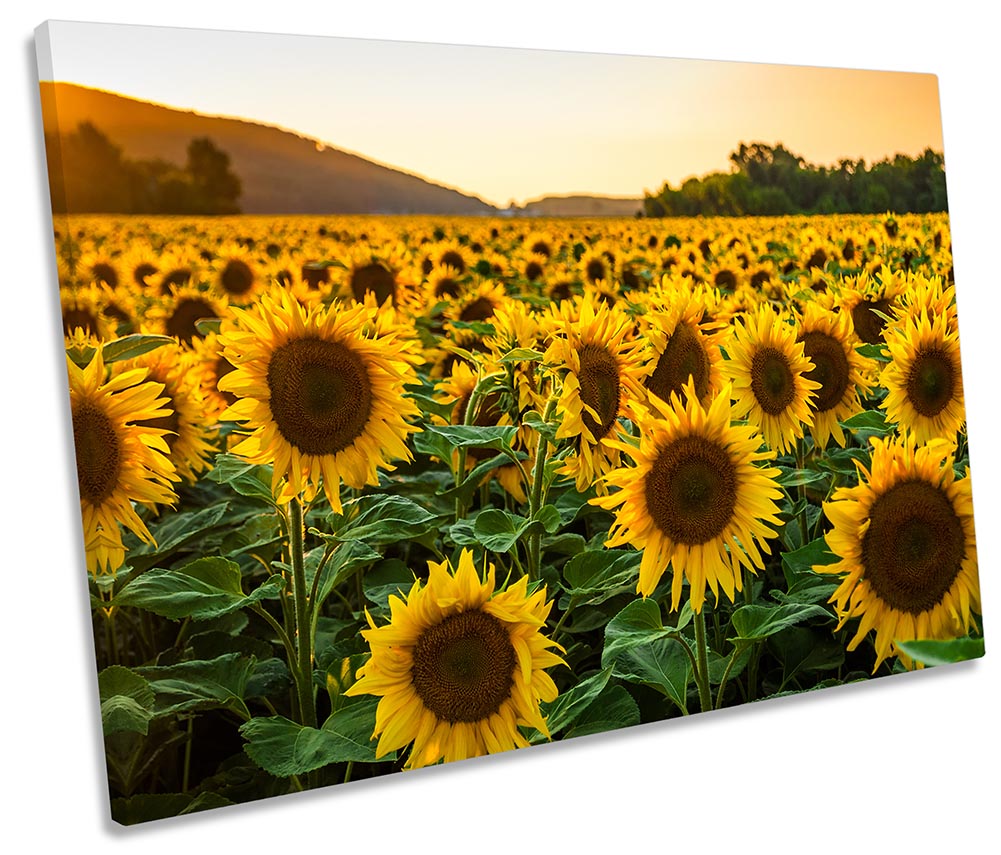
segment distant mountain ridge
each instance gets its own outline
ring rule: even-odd
[[[643,210],[643,198],[625,198],[575,194],[573,195],[550,195],[528,201],[516,213],[521,216],[550,216],[554,217],[593,216],[634,216]]]
[[[44,132],[68,135],[82,122],[90,121],[124,151],[126,157],[136,159],[161,159],[183,165],[191,139],[205,136],[231,157],[231,167],[243,183],[239,205],[245,214],[497,214],[497,209],[479,198],[373,162],[287,130],[245,120],[204,115],[167,107],[69,83],[44,81],[40,83]]]

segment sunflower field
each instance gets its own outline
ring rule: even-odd
[[[113,817],[128,824],[763,700],[983,655],[979,586],[949,229],[946,215],[685,219],[563,219],[408,217],[57,217],[55,235],[79,490]]]

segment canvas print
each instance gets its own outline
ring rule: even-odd
[[[130,824],[371,778],[976,658],[984,652],[961,359],[937,85],[934,75],[56,22],[35,34],[82,531],[81,573],[87,574],[112,818]]]

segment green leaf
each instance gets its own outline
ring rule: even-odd
[[[400,559],[389,559],[381,563],[365,574],[363,581],[363,588],[366,599],[379,606],[387,607],[389,596],[396,595],[404,599],[415,581],[414,572]]]
[[[733,642],[740,640],[747,641],[754,641],[766,638],[780,631],[803,621],[815,618],[831,619],[831,614],[820,606],[807,604],[789,604],[774,606],[753,604],[739,607],[731,614],[731,623],[736,635],[728,639]]]
[[[474,534],[479,542],[488,550],[499,553],[506,553],[512,549],[531,524],[530,520],[501,509],[491,508],[481,512],[476,516],[473,528]]]
[[[284,717],[254,718],[241,726],[240,733],[248,740],[243,749],[262,769],[277,777],[287,777],[306,773],[330,764],[341,762],[376,762],[375,753],[376,743],[371,738],[375,723],[375,711],[379,700],[375,698],[352,703],[330,716],[321,728],[304,727]]]
[[[194,322],[195,328],[202,336],[206,336],[213,332],[217,333],[221,330],[222,318],[200,318]]]
[[[275,507],[275,501],[271,490],[272,470],[270,465],[251,464],[242,459],[230,454],[218,454],[215,459],[215,465],[205,476],[208,480],[225,485],[240,495],[257,500]]]
[[[332,590],[362,568],[381,559],[381,554],[366,544],[356,539],[339,544],[336,548],[334,554],[323,569],[318,592],[317,603],[323,603]],[[307,573],[307,583],[312,584],[312,575]]]
[[[820,537],[797,549],[782,553],[782,565],[787,584],[790,588],[805,575],[809,577],[817,578],[812,568],[816,566],[824,566],[836,563],[839,559],[829,548],[824,537]]]
[[[518,429],[518,425],[488,426],[462,425],[428,425],[425,429],[425,433],[429,433],[439,436],[452,448],[470,447],[487,448],[502,451],[511,448],[511,444]]]
[[[623,680],[649,686],[661,692],[686,712],[687,687],[692,677],[691,662],[680,641],[670,638],[677,630],[663,627],[659,605],[653,599],[638,599],[627,605],[606,625],[601,667],[613,666],[613,674]]]
[[[573,726],[566,734],[564,738],[570,738],[614,730],[639,724],[641,719],[639,709],[635,701],[626,689],[619,685],[608,685],[582,713]]]
[[[871,359],[875,359],[881,362],[888,362],[891,360],[885,345],[881,344],[864,344],[856,347],[856,351],[862,356]]]
[[[174,339],[168,336],[145,334],[133,334],[105,343],[102,350],[103,357],[105,364],[131,359],[145,354],[165,345],[174,344]]]
[[[574,723],[604,689],[612,675],[612,667],[605,667],[603,670],[585,679],[566,692],[559,695],[551,704],[543,705],[543,711],[547,718],[547,727],[551,735],[555,735]]]
[[[793,469],[779,466],[780,474],[777,480],[780,485],[787,487],[795,487],[814,483],[825,480],[829,477],[826,473],[808,469]]]
[[[206,531],[216,526],[227,514],[228,504],[223,502],[196,512],[186,512],[167,514],[159,525],[151,527],[151,532],[156,540],[156,544],[143,544],[129,551],[128,561],[135,571],[142,571],[160,562],[167,556],[194,540],[201,538]]]
[[[547,534],[554,534],[558,531],[562,524],[562,519],[558,509],[554,505],[548,504],[541,507],[537,513],[532,519],[533,523],[540,524]]]
[[[155,694],[155,713],[157,717],[214,708],[228,708],[247,720],[251,718],[244,701],[247,685],[257,663],[253,657],[244,657],[239,654],[226,654],[211,660],[195,660],[168,666],[150,666],[133,669],[148,681]]]
[[[635,588],[641,553],[634,550],[627,551],[602,549],[585,551],[572,557],[563,568],[564,586],[570,595],[589,604],[598,604],[621,592],[625,588]]]
[[[911,658],[926,665],[933,666],[952,663],[974,659],[982,657],[985,652],[984,638],[963,637],[945,640],[924,640],[900,641],[895,642],[896,646]]]
[[[865,432],[871,434],[882,435],[893,431],[893,425],[886,422],[885,414],[879,410],[868,410],[852,416],[841,423],[843,427],[855,432]]]
[[[148,731],[149,721],[153,718],[154,700],[154,691],[143,677],[123,666],[113,665],[100,672],[98,678],[103,730],[105,735],[124,731],[138,733],[145,735]]]
[[[819,671],[834,671],[844,663],[845,651],[842,643],[828,632],[821,632],[805,627],[794,626],[786,629],[770,637],[767,642],[768,649],[782,663],[783,671],[782,682],[778,690],[783,690],[789,682],[801,674]]]
[[[406,540],[416,540],[436,529],[437,517],[406,497],[384,494],[364,496],[352,502],[345,503],[343,515],[331,515],[330,522],[333,534],[325,534],[317,530],[312,531],[328,540],[345,541],[353,540],[362,541],[370,546],[396,544]]]
[[[544,354],[536,350],[529,348],[515,348],[500,358],[499,363],[528,362],[540,362],[543,358]]]
[[[169,570],[154,568],[131,580],[113,599],[113,605],[139,607],[173,620],[188,618],[203,620],[220,616],[268,598],[277,598],[284,582],[280,576],[272,576],[248,596],[242,593],[240,566],[222,557],[199,558],[178,568]]]

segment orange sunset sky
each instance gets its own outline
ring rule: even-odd
[[[51,26],[52,78],[208,114],[247,118],[293,130],[331,145],[477,195],[494,204],[572,193],[635,197],[692,176],[729,168],[728,154],[742,141],[780,142],[812,163],[831,164],[842,158],[878,160],[896,153],[915,155],[928,147],[943,150],[937,79],[931,74],[850,70],[610,55],[116,25],[57,22]]]

